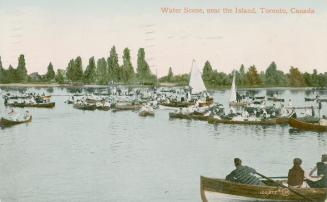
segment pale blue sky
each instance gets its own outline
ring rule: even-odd
[[[136,60],[137,48],[142,47],[146,48],[147,59],[154,73],[157,69],[159,75],[166,74],[170,65],[176,73],[188,72],[193,58],[195,58],[200,66],[208,59],[218,71],[229,72],[238,67],[243,63],[248,66],[254,64],[261,70],[266,68],[271,61],[276,61],[280,68],[286,71],[290,65],[298,66],[304,71],[312,71],[313,67],[323,72],[327,65],[327,19],[327,0],[177,0],[123,0],[119,1],[99,0],[59,0],[55,1],[45,0],[24,1],[12,0],[0,0],[0,55],[6,68],[10,64],[16,65],[18,54],[25,53],[29,72],[37,71],[44,73],[47,65],[51,60],[56,68],[65,68],[69,59],[81,55],[85,66],[89,57],[107,57],[112,45],[116,45],[120,58],[123,48],[130,47],[134,65]],[[315,8],[316,14],[312,15],[181,15],[177,14],[165,15],[160,12],[161,7],[219,8],[226,7],[232,8],[236,7],[257,8],[263,7],[274,8]]]

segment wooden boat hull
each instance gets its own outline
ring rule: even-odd
[[[197,120],[208,121],[209,117],[210,116],[206,116],[197,114],[189,114],[187,115],[179,113],[170,112],[169,114],[169,118],[174,119],[182,119],[193,120]]]
[[[24,123],[28,123],[32,121],[32,116],[29,116],[31,117],[27,120],[23,121],[16,121],[10,120],[3,118],[1,118],[0,123],[1,126],[5,126],[6,127],[15,125]]]
[[[138,110],[141,109],[142,105],[126,105],[124,106],[115,106],[115,109],[114,107],[113,112],[122,111]]]
[[[285,100],[286,99],[278,98],[268,97],[267,100],[275,102],[284,102]]]
[[[161,103],[160,105],[167,107],[182,108],[184,108],[194,105],[194,103],[186,102],[172,102],[170,103]]]
[[[87,110],[91,111],[96,110],[96,105],[86,105],[74,104],[74,108],[77,109],[83,110]]]
[[[55,102],[50,102],[48,103],[40,103],[36,104],[22,103],[7,103],[6,106],[15,107],[23,108],[27,107],[42,108],[54,108],[55,106]]]
[[[208,202],[206,195],[206,191],[209,192],[229,195],[247,198],[253,201],[298,201],[296,202],[304,201],[308,201],[292,192],[288,189],[274,186],[263,186],[251,185],[236,183],[220,179],[210,178],[201,176],[200,180],[200,184],[201,198],[203,202]],[[292,188],[296,191],[308,198],[318,202],[322,202],[326,200],[327,196],[327,189],[299,188]]]
[[[154,116],[155,115],[154,112],[140,111],[139,114],[139,116],[143,117],[150,116]]]
[[[247,103],[245,102],[231,102],[230,101],[229,106],[242,107],[248,106],[247,105]]]
[[[265,121],[239,121],[224,119],[219,119],[211,117],[209,118],[208,119],[208,123],[213,124],[221,124],[219,123],[226,124],[235,124],[252,125],[274,125],[278,124],[276,118],[264,120]]]
[[[291,118],[289,121],[289,125],[294,128],[296,128],[302,130],[310,131],[321,132],[326,132],[327,130],[327,126],[316,124],[304,122],[296,119]]]

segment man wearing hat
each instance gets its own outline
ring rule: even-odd
[[[293,167],[289,170],[288,177],[288,182],[287,182],[289,186],[296,187],[301,187],[303,185],[304,179],[304,171],[301,167],[302,161],[300,158],[295,158],[293,161]]]
[[[236,169],[232,171],[229,175],[226,176],[226,180],[240,183],[244,184],[261,185],[265,185],[253,174],[257,174],[256,173],[255,169],[251,168],[247,166],[243,166],[242,163],[241,159],[237,158],[234,159],[234,164],[236,168]]]
[[[318,162],[314,168],[313,168],[309,174],[310,177],[315,178],[320,178],[320,179],[316,181],[308,180],[308,179],[306,180],[308,184],[311,188],[327,188],[327,154],[323,154],[321,158],[321,162]],[[317,170],[317,176],[313,176],[314,172],[316,172]]]

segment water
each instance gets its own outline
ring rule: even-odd
[[[2,202],[44,202],[67,201],[71,202],[108,201],[141,201],[163,201],[167,202],[176,201],[200,201],[199,184],[200,175],[223,178],[233,169],[233,157],[240,157],[246,165],[253,167],[259,172],[269,176],[286,176],[294,157],[300,157],[303,161],[303,167],[306,171],[310,170],[319,159],[322,153],[327,153],[327,134],[320,134],[313,132],[289,133],[289,126],[254,126],[232,125],[211,125],[201,121],[179,120],[169,120],[167,111],[156,111],[155,117],[142,118],[135,112],[128,112],[80,111],[64,103],[66,96],[53,96],[57,106],[53,109],[29,109],[33,116],[33,121],[29,124],[24,124],[0,130],[0,198]],[[304,103],[304,96],[313,96],[309,90],[278,90],[282,98],[291,98],[295,106],[309,106],[313,103]],[[30,89],[31,91],[46,92],[56,95],[65,95],[71,92],[66,89],[56,88],[52,89]],[[228,99],[229,91],[216,91],[212,93],[217,101],[226,105]],[[258,90],[257,95],[265,95],[267,90]],[[0,111],[4,111],[3,101],[0,97]],[[327,104],[323,104],[322,114],[326,114]],[[326,92],[321,91],[321,97],[327,97]]]

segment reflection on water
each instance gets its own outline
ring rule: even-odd
[[[157,111],[155,117],[141,118],[134,112],[120,112],[116,113],[100,111],[89,112],[76,110],[70,105],[63,104],[67,96],[53,96],[57,106],[53,109],[29,109],[33,115],[32,123],[17,126],[0,130],[0,200],[5,201],[29,201],[33,202],[44,201],[167,201],[200,201],[199,186],[199,179],[200,175],[223,178],[233,169],[233,157],[240,157],[246,165],[256,168],[259,172],[269,176],[285,176],[292,165],[292,158],[297,157],[303,158],[303,168],[308,171],[319,160],[322,153],[327,153],[326,147],[327,135],[310,132],[289,132],[290,128],[286,126],[253,126],[231,125],[211,125],[201,121],[179,120],[169,120],[167,111]],[[280,97],[286,99],[291,98],[294,106],[312,106],[314,102],[304,102],[305,90],[296,91],[283,89],[277,91]],[[89,89],[67,88],[53,88],[49,90],[42,88],[33,88],[26,91],[58,95],[66,95],[74,93],[88,93],[93,91]],[[215,100],[227,106],[228,102],[229,90],[214,92]],[[256,96],[266,95],[268,91],[264,90],[255,90]],[[0,97],[0,112],[4,113],[3,101]],[[326,106],[324,102],[321,114],[326,114]],[[17,88],[17,90],[23,91],[27,89]]]

